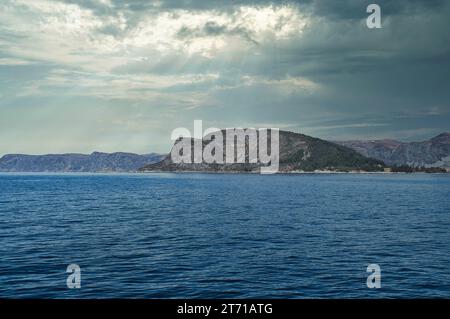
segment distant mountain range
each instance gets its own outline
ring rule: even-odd
[[[81,154],[59,154],[37,155],[9,154],[0,158],[0,171],[7,172],[128,172],[135,171],[144,166],[162,160],[166,156],[154,153],[143,155],[119,152],[115,153],[107,153],[95,152],[89,155]]]
[[[418,142],[402,142],[394,140],[375,140],[363,141],[359,140],[331,142],[301,134],[285,131],[280,131],[280,172],[325,170],[344,171],[381,171],[387,166],[399,166],[406,165],[414,167],[443,168],[450,172],[450,132],[443,133],[426,141]],[[154,153],[142,155],[121,152],[113,153],[95,152],[89,155],[83,154],[59,154],[37,155],[9,154],[0,158],[0,171],[5,172],[108,172],[191,171],[224,172],[246,172],[259,171],[262,163],[248,164],[208,164],[204,163],[194,164],[179,164],[173,163],[169,155],[163,155]],[[208,141],[203,141],[203,148],[207,145]],[[226,152],[224,146],[224,157]]]
[[[427,167],[433,167],[450,168],[450,132],[446,132],[428,140],[420,142],[402,142],[394,140],[346,141],[337,141],[336,143],[353,149],[364,156],[374,158],[382,161],[388,165],[406,165],[416,167],[422,166]]]
[[[385,164],[381,161],[366,157],[347,147],[323,140],[305,135],[286,131],[279,131],[279,153],[280,155],[279,172],[326,170],[341,171],[365,170],[366,171],[383,171]],[[188,163],[174,163],[169,154],[163,161],[143,167],[141,171],[145,172],[156,171],[195,171],[218,172],[259,172],[263,165],[259,162],[254,164],[248,163],[248,154],[246,163],[238,164],[228,164]],[[191,153],[193,158],[193,139],[188,139],[191,146]],[[203,139],[203,150],[210,141]],[[224,160],[226,156],[225,138],[224,139]],[[179,139],[175,143],[181,143],[184,139]],[[226,131],[222,131],[224,137]],[[248,141],[245,146],[248,147]]]

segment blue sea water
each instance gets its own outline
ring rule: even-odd
[[[0,298],[392,298],[411,298],[450,297],[450,175],[326,174],[269,176],[232,174],[132,174],[128,175],[46,174],[0,174]],[[81,289],[68,289],[66,267],[73,262],[81,267]],[[381,267],[381,289],[368,289],[366,283],[368,265],[374,263]]]

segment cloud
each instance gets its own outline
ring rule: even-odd
[[[148,53],[156,57],[177,52],[202,55],[212,58],[221,50],[226,50],[231,42],[236,42],[235,48],[240,46],[249,47],[248,41],[262,41],[281,38],[288,38],[291,34],[300,33],[306,24],[306,20],[294,6],[273,6],[257,7],[241,6],[229,11],[210,10],[206,11],[196,11],[181,9],[174,9],[154,12],[150,11],[144,16],[129,10],[111,12],[107,14],[97,15],[92,9],[72,3],[65,3],[46,0],[26,1],[22,0],[14,1],[7,1],[1,4],[1,19],[0,30],[4,33],[11,33],[16,35],[10,46],[5,46],[5,51],[12,55],[71,66],[81,66],[86,69],[107,71],[138,58],[145,58],[142,53]],[[110,2],[101,3],[113,6]]]
[[[408,137],[417,128],[417,135],[447,131],[450,120],[450,93],[448,89],[450,62],[450,2],[435,0],[423,1],[417,0],[379,1],[382,11],[382,29],[370,30],[365,25],[367,1],[346,0],[338,1],[311,0],[278,2],[263,0],[244,1],[194,0],[181,1],[169,0],[152,1],[86,0],[55,1],[47,0],[5,0],[0,3],[0,112],[4,132],[23,137],[20,142],[26,149],[26,133],[21,131],[20,118],[26,118],[31,131],[45,134],[51,149],[50,122],[63,121],[66,112],[78,126],[71,132],[57,131],[56,123],[53,133],[70,144],[79,134],[92,143],[120,149],[120,144],[107,143],[108,134],[116,130],[121,132],[117,141],[136,140],[133,148],[147,150],[157,142],[144,139],[144,128],[159,138],[170,135],[171,129],[177,126],[189,126],[194,119],[202,119],[217,127],[256,126],[260,123],[306,132],[322,137],[384,136],[389,128],[389,134]],[[103,130],[100,134],[96,125],[101,125]],[[170,139],[165,142],[169,148]]]
[[[187,91],[191,94],[194,87],[203,88],[208,85],[212,85],[218,78],[218,74],[194,74],[178,76],[166,75],[145,75],[141,74],[131,75],[116,75],[108,73],[93,73],[82,71],[74,71],[63,69],[52,69],[46,77],[34,81],[30,81],[28,86],[22,91],[22,96],[30,95],[53,96],[57,96],[63,93],[67,95],[95,97],[109,99],[140,100],[148,100],[156,96],[160,96],[166,93],[180,92]]]
[[[5,66],[14,66],[29,65],[35,63],[32,61],[26,60],[14,58],[0,58],[0,65]]]
[[[304,129],[312,130],[316,131],[321,130],[342,129],[353,128],[362,128],[375,127],[388,126],[388,124],[384,123],[354,123],[350,124],[343,124],[337,125],[323,126],[305,127]]]

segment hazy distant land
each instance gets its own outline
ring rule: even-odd
[[[383,171],[414,171],[418,170],[432,172],[450,171],[450,133],[446,132],[423,142],[402,142],[388,139],[382,140],[363,141],[359,140],[331,142],[301,134],[284,131],[280,131],[280,172],[299,172],[332,171],[343,172],[366,171],[370,172]],[[261,164],[208,164],[204,163],[196,164],[176,164],[171,161],[170,155],[153,153],[142,155],[122,152],[112,153],[93,152],[92,154],[54,154],[40,155],[8,154],[0,158],[0,172],[138,172],[165,171],[228,172],[255,172],[259,170]],[[209,142],[203,141],[204,146]]]

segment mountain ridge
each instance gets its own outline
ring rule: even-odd
[[[383,162],[374,159],[368,158],[347,147],[317,138],[298,133],[279,130],[279,172],[327,170],[336,171],[383,171],[385,166]],[[216,172],[259,172],[264,165],[259,162],[250,164],[248,160],[249,146],[246,141],[246,163],[227,163],[221,164],[215,163],[209,164],[205,162],[197,163],[174,163],[171,158],[170,153],[163,161],[145,166],[139,170],[143,172],[160,171],[170,171],[174,172],[183,171]],[[202,144],[202,151],[211,142],[207,139],[203,139]],[[193,154],[194,139],[189,138],[187,142],[191,144],[191,154]],[[226,156],[225,138],[224,140],[223,155],[225,160]],[[174,143],[174,147],[183,140],[179,139]]]
[[[128,172],[135,171],[143,166],[160,161],[165,155],[154,153],[140,155],[133,153],[121,152],[107,153],[94,151],[90,154],[73,153],[55,154],[32,155],[26,154],[6,154],[0,158],[0,171],[5,172]]]
[[[450,132],[444,132],[427,140],[419,142],[403,142],[395,140],[361,140],[335,141],[335,143],[352,148],[359,153],[365,156],[371,157],[382,161],[389,165],[397,166],[402,165],[407,165],[413,167],[431,167],[450,168]]]
[[[335,141],[328,141],[298,133],[286,131],[280,131],[280,172],[287,171],[342,170],[346,171],[359,170],[379,170],[386,165],[392,167],[408,165],[412,167],[443,168],[450,172],[450,132],[444,132],[424,141],[418,142],[405,142],[392,139]],[[116,152],[110,153],[95,151],[89,154],[74,153],[33,155],[27,154],[6,154],[0,158],[0,172],[119,172],[154,171],[158,170],[167,171],[230,171],[254,171],[260,168],[261,164],[233,164],[221,167],[217,164],[205,165],[199,164],[188,167],[180,167],[170,162],[170,158],[165,154],[152,153],[146,154],[138,154],[126,152]],[[298,161],[305,156],[306,161]]]

